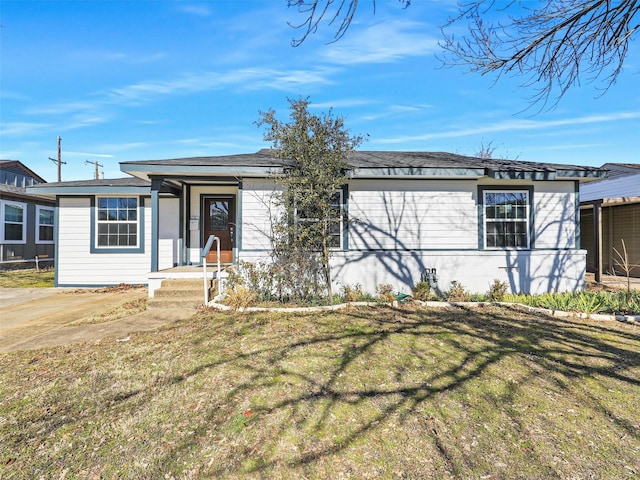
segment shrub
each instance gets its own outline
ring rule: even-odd
[[[422,301],[428,301],[431,296],[430,286],[428,282],[424,281],[419,281],[415,286],[412,291],[412,295],[414,299]]]
[[[356,283],[354,286],[346,285],[342,286],[342,297],[343,301],[348,302],[358,302],[363,300],[364,296],[361,285]]]
[[[585,313],[597,313],[602,312],[605,306],[605,303],[600,295],[596,293],[584,292],[579,292],[575,298],[574,304],[577,311]]]
[[[224,303],[232,308],[237,309],[249,307],[254,305],[258,299],[258,296],[256,292],[241,285],[237,285],[232,289],[228,290],[224,299]]]
[[[478,293],[474,293],[469,295],[469,300],[472,302],[484,302],[488,301],[487,295]]]
[[[464,288],[462,284],[455,280],[451,281],[449,290],[446,295],[446,300],[453,302],[464,302],[469,301],[470,295],[468,291]]]
[[[499,279],[494,279],[493,284],[491,284],[488,292],[487,293],[487,300],[491,302],[502,302],[504,299],[508,289],[508,286],[506,282],[498,280]]]
[[[576,300],[574,296],[570,293],[548,293],[540,296],[540,306],[551,310],[568,311],[575,311]]]
[[[393,286],[390,284],[382,284],[377,286],[376,291],[379,300],[383,302],[391,302],[395,300],[396,296],[394,292]]]

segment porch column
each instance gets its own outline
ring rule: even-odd
[[[159,192],[163,182],[162,178],[152,178],[151,187],[151,264],[151,272],[157,272],[159,263],[158,261],[159,255],[159,244],[158,240],[159,236]]]
[[[595,201],[593,204],[593,213],[594,257],[595,283],[601,283],[602,277],[602,205],[602,201]]]

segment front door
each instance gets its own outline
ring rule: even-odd
[[[205,245],[210,235],[214,235],[220,239],[220,261],[223,263],[232,263],[233,259],[233,245],[235,241],[235,230],[234,226],[235,212],[235,197],[231,196],[213,196],[204,198],[204,215],[203,236],[202,245]],[[215,241],[211,250],[207,255],[206,259],[207,263],[214,263],[218,262]]]

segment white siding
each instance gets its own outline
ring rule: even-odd
[[[562,249],[575,248],[576,220],[576,197],[573,182],[535,182],[533,195],[534,201],[534,215],[535,249],[557,248]]]
[[[272,223],[271,221],[272,215],[278,215],[278,213],[273,205],[272,198],[278,188],[275,182],[268,180],[245,179],[243,183],[242,198],[242,251],[262,251],[271,249],[271,244],[270,240]]]
[[[456,249],[477,248],[478,242],[477,186],[475,182],[451,181],[398,181],[370,180],[368,181],[355,181],[350,184],[349,201],[349,216],[352,221],[350,226],[349,241],[349,249],[375,249],[396,250],[419,249]]]
[[[423,270],[436,268],[440,294],[444,293],[449,289],[451,281],[456,280],[472,293],[486,293],[495,279],[506,282],[511,292],[533,294],[558,291],[572,291],[584,289],[585,259],[587,253],[583,250],[569,250],[565,251],[547,250],[521,251],[474,251],[463,250],[455,251],[338,252],[334,255],[332,272],[336,290],[339,291],[342,286],[360,284],[365,292],[375,293],[376,287],[381,284],[391,284],[397,292],[410,293],[414,285],[420,281]]]
[[[151,222],[150,199],[145,199],[144,226],[144,252],[133,254],[101,254],[91,253],[91,207],[89,198],[59,198],[58,225],[57,286],[92,286],[115,285],[120,283],[141,284],[147,284],[147,274],[150,269],[151,243]]]
[[[178,263],[179,253],[179,244],[180,228],[179,224],[180,214],[180,200],[177,198],[159,198],[159,224],[158,269],[161,270],[173,267]]]

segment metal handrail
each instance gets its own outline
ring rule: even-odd
[[[209,291],[207,277],[207,266],[206,257],[211,249],[213,242],[216,241],[217,263],[217,281],[218,293],[220,294],[221,285],[220,280],[221,274],[220,251],[220,238],[214,235],[210,235],[205,246],[201,251],[201,259],[203,267],[204,281],[204,302],[207,306],[209,302]]]

